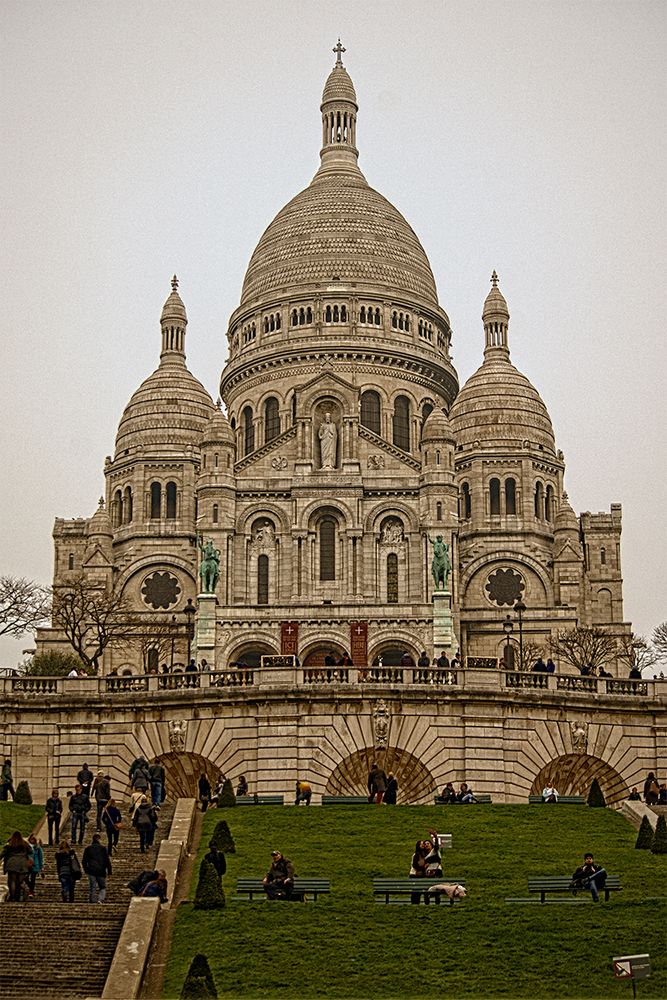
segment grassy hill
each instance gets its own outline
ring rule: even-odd
[[[11,800],[0,804],[0,845],[4,845],[14,830],[18,830],[27,837],[45,812],[43,806],[34,806],[15,805]]]
[[[202,856],[217,820],[227,819],[238,851],[227,856],[228,870],[223,883],[229,904],[223,911],[198,912],[187,906],[179,908],[165,981],[165,998],[178,998],[191,957],[200,950],[208,956],[220,996],[239,998],[392,998],[428,1000],[444,997],[567,998],[631,996],[631,985],[612,979],[611,956],[650,952],[653,976],[637,985],[640,998],[667,996],[666,899],[667,858],[634,849],[636,831],[618,814],[608,809],[500,805],[461,807],[256,807],[216,810],[208,813],[198,855]],[[453,834],[453,849],[443,854],[445,880],[465,877],[470,897],[455,907],[375,905],[370,890],[373,875],[407,875],[415,840],[426,837],[430,827]],[[506,905],[505,896],[526,896],[529,874],[571,874],[588,850],[613,873],[620,875],[625,891],[613,895],[609,904],[567,905]],[[330,877],[333,893],[312,904],[235,901],[234,884],[239,875],[263,875],[269,866],[271,849],[279,849],[294,862],[298,875]]]

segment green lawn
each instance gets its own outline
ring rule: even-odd
[[[202,856],[216,821],[225,817],[235,839],[237,854],[228,856],[228,872],[223,882],[228,904],[225,910],[206,913],[185,905],[178,911],[172,950],[166,972],[164,998],[178,998],[190,960],[199,950],[208,956],[220,996],[232,998],[385,998],[431,1000],[441,997],[592,997],[628,999],[632,986],[612,979],[611,956],[650,952],[654,975],[638,984],[639,998],[667,996],[666,901],[667,857],[634,850],[636,832],[618,813],[584,807],[496,806],[469,807],[252,807],[212,811],[207,815],[198,857]],[[407,875],[415,840],[426,836],[430,826],[453,834],[453,849],[444,853],[445,880],[458,877],[466,879],[470,897],[456,907],[375,905],[370,890],[373,875]],[[610,904],[575,906],[505,905],[504,896],[526,896],[529,874],[570,874],[588,849],[623,881],[624,891],[612,895]],[[233,889],[238,875],[265,874],[271,849],[280,849],[294,862],[298,875],[330,877],[333,893],[311,904],[235,901]]]
[[[12,833],[17,829],[26,836],[31,832],[45,811],[42,806],[30,806],[16,805],[12,802],[6,802],[0,801],[0,845],[4,845]]]

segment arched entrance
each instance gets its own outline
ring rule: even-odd
[[[239,666],[243,666],[254,669],[258,669],[261,665],[261,657],[264,656],[276,655],[275,649],[271,648],[268,644],[257,643],[241,647],[232,653],[229,663],[229,667]]]
[[[221,769],[199,754],[180,752],[170,752],[159,756],[159,760],[165,768],[166,776],[166,789],[167,797],[170,801],[182,797],[198,799],[198,781],[200,776],[205,773],[213,789],[220,779]]]
[[[627,798],[630,789],[616,770],[599,758],[584,754],[571,754],[558,757],[543,767],[533,782],[530,793],[534,795],[540,794],[550,779],[561,795],[577,795],[587,797],[593,780],[597,778],[608,805],[616,804]]]
[[[328,642],[308,651],[303,661],[303,667],[319,667],[324,666],[328,659],[328,665],[335,665],[340,664],[347,651],[338,643],[334,642]],[[330,662],[333,658],[333,663]]]
[[[339,763],[328,779],[325,790],[328,795],[367,795],[367,779],[372,763],[376,762],[386,773],[393,772],[397,779],[399,788],[398,803],[424,803],[432,799],[436,789],[436,784],[428,768],[417,758],[410,753],[397,747],[389,747],[383,750],[365,748],[349,756]]]

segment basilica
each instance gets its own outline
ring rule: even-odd
[[[417,235],[396,208],[371,187],[359,167],[358,99],[339,46],[321,98],[321,162],[310,184],[282,209],[264,231],[249,261],[238,306],[228,321],[228,358],[221,372],[218,401],[214,401],[186,364],[187,313],[175,276],[154,337],[158,366],[137,388],[120,417],[113,456],[104,461],[105,496],[91,518],[55,520],[55,592],[82,577],[93,587],[122,593],[134,613],[173,625],[171,647],[107,647],[101,672],[134,675],[156,668],[182,669],[190,654],[213,673],[239,665],[257,668],[265,656],[292,656],[303,669],[350,662],[358,667],[390,669],[442,653],[470,667],[520,666],[558,630],[602,624],[615,634],[628,633],[623,621],[619,503],[604,513],[575,514],[564,491],[565,462],[540,393],[510,359],[510,312],[495,271],[487,289],[480,288],[480,367],[461,388],[451,359],[452,327],[438,296],[430,264]],[[68,647],[56,629],[44,629],[37,638],[39,649]]]

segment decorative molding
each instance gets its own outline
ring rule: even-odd
[[[169,732],[169,741],[170,749],[174,752],[184,752],[186,747],[187,732],[188,724],[188,720],[170,720],[168,724]]]

